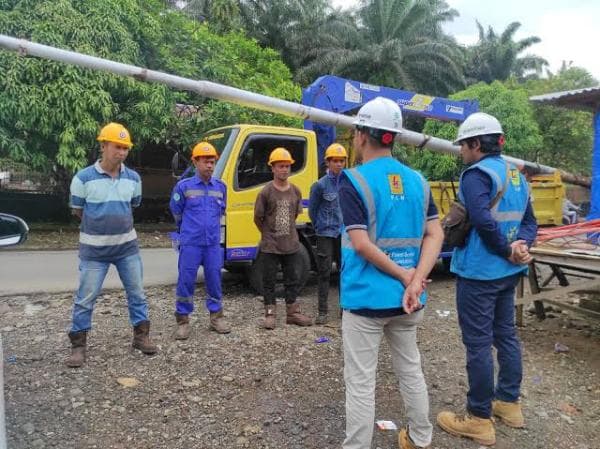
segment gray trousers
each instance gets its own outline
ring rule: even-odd
[[[433,427],[429,420],[429,401],[427,388],[421,366],[420,354],[417,346],[416,333],[417,325],[423,318],[424,310],[412,314],[386,318],[370,318],[357,315],[347,311],[343,312],[342,329],[344,356],[344,376],[346,388],[346,437],[343,444],[343,449],[370,449],[371,445],[375,418],[375,389],[379,347],[384,334],[391,349],[393,367],[399,382],[400,391],[403,399],[410,437],[417,446],[425,447],[431,443]]]

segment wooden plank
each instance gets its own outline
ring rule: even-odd
[[[600,290],[600,279],[594,279],[594,280],[562,288],[552,289],[541,289],[541,292],[537,294],[531,294],[525,295],[521,298],[517,298],[514,305],[521,305],[528,304],[535,301],[550,302],[560,302],[555,298],[562,296],[578,291],[593,290]]]
[[[578,269],[587,272],[591,272],[600,274],[600,257],[588,254],[579,254],[568,251],[555,248],[552,249],[543,247],[531,247],[530,252],[536,262],[563,267]]]
[[[564,253],[537,255],[539,254],[533,254],[535,262],[540,263],[557,266],[565,268],[578,269],[586,272],[590,272],[600,274],[600,258],[589,258],[585,257],[583,258]]]
[[[558,307],[576,312],[600,320],[600,312],[599,312],[578,306],[564,303],[565,302],[550,300],[545,301],[549,303]]]
[[[557,248],[539,247],[538,246],[530,248],[530,254],[535,257],[568,257],[593,261],[600,262],[600,255],[591,254],[587,253],[575,253],[576,249],[563,249]]]
[[[537,268],[535,262],[531,262],[528,277],[531,294],[538,294],[540,291],[540,287],[538,282],[537,273]],[[544,320],[546,317],[543,302],[539,300],[534,300],[534,304],[537,316],[539,320]]]
[[[519,327],[523,327],[523,312],[524,306],[522,305],[516,305],[516,325]],[[524,277],[521,277],[518,284],[517,285],[516,294],[517,298],[522,298],[524,295]]]

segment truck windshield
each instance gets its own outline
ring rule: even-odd
[[[234,127],[232,128],[228,128],[211,131],[204,135],[201,140],[210,142],[215,148],[219,156],[213,175],[215,177],[220,179],[222,176],[230,152],[239,132],[239,128]]]

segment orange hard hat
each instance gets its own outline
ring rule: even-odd
[[[133,146],[130,135],[129,131],[121,124],[112,122],[104,126],[100,131],[96,139],[100,142],[111,142],[125,146],[129,148]]]
[[[289,151],[282,147],[278,147],[273,150],[270,154],[268,162],[269,167],[276,162],[286,162],[292,164],[295,162],[292,157]]]
[[[333,143],[326,149],[325,156],[325,160],[336,157],[339,158],[348,158],[347,153],[345,147],[338,143]]]
[[[214,146],[206,141],[202,141],[195,145],[192,151],[192,159],[199,157],[214,157],[218,159],[218,154]]]

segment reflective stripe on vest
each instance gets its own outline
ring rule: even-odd
[[[348,169],[352,174],[363,190],[364,197],[366,204],[368,219],[367,231],[370,240],[378,246],[393,247],[420,246],[423,239],[376,239],[377,228],[377,224],[375,204],[373,194],[366,180],[360,172],[356,168]],[[424,191],[424,200],[423,215],[424,223],[427,223],[427,214],[429,207],[429,197],[430,185],[421,177]]]
[[[374,242],[379,248],[394,249],[399,249],[409,247],[420,247],[422,243],[423,238],[382,238],[378,239]],[[342,234],[342,247],[349,248],[353,248],[351,242],[347,233]]]
[[[203,196],[207,194],[206,193],[204,190],[196,189],[189,189],[191,190],[187,190],[184,192],[184,196],[187,198],[191,198],[199,196]]]
[[[364,197],[366,204],[368,219],[367,231],[369,235],[369,239],[373,242],[377,241],[376,240],[376,214],[374,198],[370,188],[366,180],[362,175],[356,168],[349,169],[349,170],[360,185],[363,192]]]

